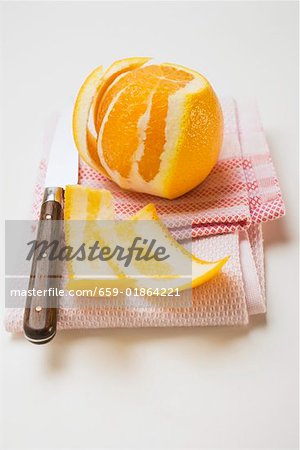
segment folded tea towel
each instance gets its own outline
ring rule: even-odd
[[[150,202],[154,202],[160,216],[176,238],[180,239],[231,232],[247,228],[251,225],[276,219],[284,214],[284,209],[279,185],[256,107],[253,102],[242,105],[237,104],[232,98],[222,99],[222,106],[224,118],[224,139],[221,154],[217,164],[207,179],[196,188],[178,199],[170,200],[155,198],[149,195],[125,191],[108,179],[98,173],[82,162],[80,166],[80,183],[98,188],[105,188],[111,191],[114,196],[117,216],[122,219],[128,217]]]
[[[192,241],[193,253],[202,259],[215,260],[230,254],[230,259],[219,275],[203,285],[186,292],[186,302],[182,304],[171,303],[164,298],[141,298],[120,296],[115,302],[96,301],[66,296],[61,299],[58,323],[58,329],[114,327],[236,325],[248,324],[250,315],[264,313],[266,309],[263,251],[262,222],[276,219],[284,215],[284,206],[277,178],[255,105],[251,103],[241,105],[230,99],[226,99],[222,101],[225,124],[224,142],[219,162],[205,182],[189,193],[178,199],[172,201],[134,193],[122,190],[81,161],[79,169],[79,183],[93,187],[109,189],[114,195],[117,218],[126,218],[149,202],[154,202],[162,219],[168,226],[174,237],[187,243]],[[21,332],[23,310],[19,308],[7,308],[5,323],[6,329],[11,332]],[[35,189],[34,216],[38,216],[43,189],[43,182],[46,166],[46,159],[40,165],[39,180]]]

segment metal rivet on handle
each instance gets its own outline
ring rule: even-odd
[[[38,313],[39,312],[43,309],[42,308],[39,304],[38,307],[37,305],[35,309]]]
[[[49,214],[46,214],[45,218],[47,219],[51,219],[53,217]]]

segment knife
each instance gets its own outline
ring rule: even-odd
[[[37,244],[45,240],[50,243],[56,240],[61,244],[63,240],[63,217],[64,189],[67,184],[78,184],[78,153],[72,138],[72,107],[63,110],[58,122],[55,131],[48,160],[43,199],[41,207],[36,240]],[[41,255],[41,249],[36,247],[32,261],[28,290],[40,290],[47,293],[42,296],[27,296],[23,319],[23,328],[25,337],[31,342],[37,344],[43,344],[49,342],[56,334],[58,304],[59,300],[57,293],[61,284],[62,262],[58,259],[50,258],[50,248]]]

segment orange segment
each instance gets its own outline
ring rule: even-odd
[[[153,179],[159,170],[161,161],[160,157],[163,152],[166,139],[165,131],[166,125],[166,120],[168,112],[168,105],[169,97],[182,88],[190,81],[194,78],[191,74],[178,70],[166,67],[162,67],[158,85],[152,99],[151,113],[146,132],[146,139],[144,145],[144,153],[139,163],[139,172],[144,180],[148,182]]]
[[[114,85],[103,101],[103,107],[101,111],[102,130],[101,131],[101,143],[103,151],[103,159],[112,171],[116,171],[123,177],[128,177],[131,169],[132,158],[138,147],[139,143],[139,133],[138,124],[142,115],[146,112],[150,96],[153,90],[153,86],[156,82],[155,78],[146,74],[136,79],[136,73],[129,73]],[[131,88],[134,82],[134,89]],[[113,108],[109,110],[112,104]]]
[[[98,112],[104,95],[107,90],[119,76],[129,71],[132,71],[137,68],[147,63],[151,59],[149,58],[138,57],[140,58],[128,58],[121,60],[117,61],[110,66],[108,70],[104,73],[102,83],[98,89],[93,104],[93,111],[94,123],[97,134],[98,133],[102,122],[98,120]]]

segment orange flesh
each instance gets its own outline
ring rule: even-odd
[[[118,100],[109,114],[109,118],[104,126],[104,130],[102,140],[103,155],[106,163],[112,170],[115,170],[124,177],[128,177],[130,172],[132,163],[132,158],[139,144],[138,121],[140,117],[144,114],[147,108],[149,96],[152,90],[152,84],[147,85],[141,80],[137,80],[133,89],[129,80],[123,92],[119,95]],[[104,103],[104,107],[101,111],[103,117],[113,98],[105,98]],[[130,79],[132,74],[127,74]],[[126,76],[121,81],[125,80]],[[105,104],[107,101],[107,108]]]
[[[139,173],[146,182],[152,180],[158,172],[165,143],[165,131],[169,97],[182,88],[189,82],[194,79],[194,75],[176,68],[164,66],[156,66],[152,65],[134,70],[115,80],[114,84],[109,87],[98,105],[96,126],[100,128],[108,109],[117,97],[117,101],[113,106],[103,127],[103,133],[101,140],[104,160],[111,170],[116,171],[125,178],[129,176],[131,170],[133,156],[138,148],[140,141],[139,121],[146,112],[150,101],[152,102],[148,124],[145,134],[143,154],[138,164]]]
[[[130,65],[123,68],[117,71],[110,76],[106,80],[98,91],[93,106],[94,111],[93,112],[93,117],[94,121],[95,129],[98,135],[101,124],[98,117],[99,113],[99,109],[104,95],[107,90],[118,77],[123,74],[129,71],[131,71],[139,67],[143,64],[148,61],[148,58],[143,58],[143,62],[139,61],[135,63],[130,62],[132,63]]]
[[[168,104],[169,96],[173,94],[180,89],[184,87],[187,83],[193,79],[192,75],[188,73],[170,68],[163,67],[161,68],[162,74],[157,89],[153,96],[150,118],[146,132],[146,139],[144,143],[144,153],[139,163],[139,173],[146,182],[151,181],[159,171],[161,159],[160,158],[163,152],[166,139],[165,135],[166,127],[166,120],[168,112]],[[173,75],[174,79],[165,78],[166,76],[170,76]],[[174,78],[177,76],[177,80]]]

